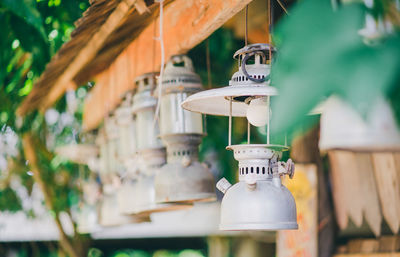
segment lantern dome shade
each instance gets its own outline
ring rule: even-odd
[[[192,204],[184,203],[156,203],[155,192],[154,175],[152,176],[145,175],[141,175],[138,180],[135,186],[136,190],[136,195],[141,195],[137,199],[135,206],[135,214],[148,214],[158,212],[170,211],[187,209],[192,207]]]
[[[191,161],[188,159],[181,162],[176,162],[168,163],[161,168],[157,173],[155,178],[156,196],[156,202],[162,203],[165,202],[184,202],[207,201],[215,201],[216,199],[214,178],[212,174],[205,165],[200,163],[197,161]],[[188,164],[182,163],[186,161],[191,162]]]
[[[277,95],[277,89],[271,86],[269,77],[270,73],[269,54],[270,45],[266,44],[253,44],[245,47],[237,51],[234,56],[238,61],[238,71],[233,74],[228,86],[225,87],[212,89],[196,93],[190,96],[182,103],[182,107],[189,111],[213,115],[230,116],[230,99],[232,99],[232,116],[239,117],[245,117],[248,109],[248,105],[252,99],[257,98]],[[254,63],[248,65],[247,61],[251,58],[254,58]]]
[[[337,149],[359,151],[400,151],[400,131],[389,103],[382,96],[378,96],[375,101],[371,103],[370,110],[364,118],[351,106],[343,100],[336,96],[332,96],[322,105],[319,146],[321,150]]]
[[[122,215],[119,211],[117,197],[117,193],[111,194],[104,194],[102,200],[100,204],[99,223],[102,226],[116,226],[125,224],[134,223],[149,222],[151,217],[147,216],[142,216]]]
[[[294,229],[298,229],[297,221],[296,206],[294,198],[288,189],[282,185],[278,186],[274,185],[272,180],[257,180],[255,189],[249,189],[246,182],[238,182],[227,190],[222,200],[221,207],[221,213],[220,230],[271,230]]]
[[[277,89],[271,86],[259,85],[231,86],[206,90],[189,96],[182,104],[183,108],[189,111],[212,115],[225,116],[229,116],[230,110],[230,97],[232,97],[232,116],[237,117],[245,117],[247,112],[248,104],[244,99],[250,99],[255,96],[261,97],[264,96],[270,96],[277,95]]]
[[[55,150],[56,153],[61,156],[68,159],[73,162],[80,164],[88,164],[88,161],[95,158],[99,155],[99,147],[95,145],[91,144],[69,144],[71,145],[66,145],[58,147]]]

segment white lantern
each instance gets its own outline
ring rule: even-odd
[[[94,178],[96,176],[92,176],[89,180],[83,181],[82,182],[83,196],[78,205],[72,207],[71,210],[72,217],[77,225],[77,229],[78,233],[85,234],[92,233],[99,229],[98,222],[97,213],[97,209],[100,197],[100,187]]]
[[[132,95],[129,91],[125,96],[120,105],[116,110],[115,113],[119,136],[118,143],[118,159],[124,163],[126,160],[134,158],[136,153],[135,124],[134,116],[133,116],[131,108],[132,100]]]
[[[99,148],[99,156],[98,165],[96,165],[96,161],[93,159],[91,159],[89,165],[90,163],[91,168],[95,170],[98,170],[99,172],[100,177],[103,177],[110,173],[111,168],[110,167],[107,139],[105,133],[104,128],[100,128],[98,134],[96,138],[96,144]]]
[[[105,135],[107,148],[108,162],[108,171],[106,171],[110,174],[118,173],[120,170],[122,165],[119,161],[117,156],[118,152],[119,138],[119,134],[117,122],[116,118],[113,112],[104,120]]]
[[[202,90],[200,77],[194,72],[192,61],[185,55],[173,56],[166,65],[162,80],[161,104],[160,113],[160,135],[167,148],[167,163],[157,173],[155,178],[156,192],[156,202],[179,202],[214,201],[216,198],[214,186],[214,178],[208,167],[198,161],[198,147],[203,136],[202,114],[189,112],[181,108],[181,103],[190,95]]]
[[[221,217],[220,230],[266,230],[297,229],[296,205],[293,196],[281,182],[281,176],[286,174],[292,177],[294,172],[294,163],[289,159],[287,163],[279,161],[282,155],[282,151],[288,150],[288,146],[276,145],[269,143],[270,97],[277,94],[277,90],[271,86],[269,78],[270,70],[270,53],[274,50],[267,44],[253,44],[238,50],[233,56],[238,59],[238,71],[234,73],[227,87],[220,88],[203,91],[190,96],[181,104],[186,110],[207,114],[229,116],[229,145],[227,149],[234,151],[234,157],[239,163],[239,182],[233,185],[223,178],[217,184],[217,188],[225,194],[221,204]],[[247,117],[249,123],[248,130],[248,144],[231,145],[232,116],[239,117]],[[250,124],[257,126],[267,125],[267,144],[250,144]],[[248,64],[249,59],[253,59],[254,64]]]
[[[127,224],[131,223],[135,223],[150,222],[150,217],[147,215],[143,216],[129,215],[124,214],[119,211],[119,204],[117,191],[115,185],[111,184],[104,184],[103,187],[103,195],[102,200],[100,205],[99,222],[100,226],[115,226]]]
[[[138,139],[138,155],[141,165],[135,186],[135,193],[138,197],[135,200],[134,212],[137,214],[149,214],[155,212],[167,211],[190,208],[191,204],[156,203],[155,198],[155,193],[154,176],[161,166],[165,164],[165,148],[158,137],[159,133],[158,123],[154,123],[155,117],[155,109],[157,104],[157,100],[153,95],[156,85],[156,73],[148,73],[136,78],[136,83],[137,91],[134,98],[132,110],[136,117],[136,136]]]

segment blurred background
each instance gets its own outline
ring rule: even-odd
[[[145,257],[302,256],[400,256],[400,69],[400,2],[396,0],[368,1],[266,0],[240,1],[202,1],[164,0],[164,39],[168,55],[186,53],[191,59],[205,89],[227,86],[232,74],[239,68],[233,54],[248,43],[271,43],[278,49],[272,63],[271,82],[279,91],[279,96],[272,99],[271,141],[281,144],[288,143],[292,149],[283,154],[283,161],[292,158],[297,165],[295,179],[284,182],[295,197],[299,231],[259,232],[225,232],[218,229],[222,194],[217,192],[217,202],[196,204],[188,210],[151,214],[151,222],[137,223],[127,222],[110,226],[99,225],[99,201],[106,190],[96,164],[88,161],[93,149],[73,148],[77,145],[94,145],[108,114],[119,106],[123,92],[133,90],[133,75],[137,70],[156,71],[160,55],[159,42],[153,39],[158,35],[159,4],[153,1],[85,0],[0,0],[0,169],[0,256]],[[200,146],[199,159],[207,164],[216,181],[223,177],[232,183],[238,180],[237,162],[226,148],[228,144],[228,117],[206,115],[204,124],[206,133]],[[233,143],[239,144],[247,142],[247,120],[235,117],[232,131]],[[251,127],[251,142],[266,143],[266,127]],[[125,12],[107,34],[104,24],[118,19],[119,12]],[[136,44],[138,38],[146,33],[152,35],[151,41],[143,41]],[[150,52],[151,59],[140,59],[141,51]],[[119,184],[125,176],[118,174]],[[107,208],[111,211],[119,207],[115,205]]]

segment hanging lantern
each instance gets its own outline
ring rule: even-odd
[[[157,73],[148,73],[136,78],[136,84],[137,92],[134,96],[132,111],[136,116],[136,124],[135,129],[138,140],[137,150],[141,165],[135,186],[136,194],[141,196],[135,201],[135,213],[142,214],[157,212],[190,208],[191,204],[182,204],[156,203],[155,198],[155,193],[154,176],[161,166],[165,164],[166,159],[165,148],[158,137],[159,133],[159,127],[154,123],[157,100],[152,94],[156,86],[156,77]]]
[[[104,127],[100,128],[100,129],[96,138],[96,144],[99,148],[99,158],[98,162],[94,161],[94,159],[90,160],[89,164],[91,169],[96,170],[99,172],[100,177],[104,178],[110,171],[111,170],[110,166],[108,150],[107,138],[106,137]]]
[[[131,223],[135,223],[150,222],[150,217],[147,215],[142,216],[130,215],[121,214],[119,210],[119,204],[117,190],[116,190],[118,186],[114,184],[110,183],[111,184],[103,184],[103,193],[102,200],[100,205],[99,224],[102,226],[115,226],[127,224]]]
[[[134,117],[132,113],[131,107],[132,101],[132,96],[131,92],[125,93],[125,95],[121,103],[115,112],[115,115],[118,128],[118,150],[117,155],[119,160],[124,163],[130,159],[135,159],[136,150],[135,127],[135,122]]]
[[[320,137],[319,146],[321,150],[328,150],[335,149],[357,151],[400,151],[400,131],[398,127],[392,110],[388,101],[383,98],[383,96],[378,96],[375,101],[370,104],[370,111],[364,117],[342,99],[336,96],[332,96],[322,104],[321,110]]]
[[[190,96],[183,102],[182,107],[191,111],[207,114],[229,116],[229,145],[227,149],[234,151],[234,157],[239,163],[239,182],[233,185],[223,178],[217,183],[217,187],[224,195],[221,205],[221,217],[220,230],[266,230],[297,229],[296,205],[293,197],[289,190],[281,183],[281,176],[288,175],[292,179],[294,172],[294,163],[289,159],[287,163],[279,161],[283,151],[289,150],[287,146],[271,144],[269,139],[270,97],[277,94],[277,90],[271,86],[269,78],[270,70],[270,52],[275,51],[267,44],[253,44],[240,49],[234,54],[234,58],[238,59],[238,71],[234,73],[227,87],[220,88],[203,91]],[[232,116],[239,117],[247,117],[248,123],[257,126],[267,125],[267,144],[250,144],[250,124],[248,128],[248,144],[231,145]],[[252,58],[253,64],[247,63]]]
[[[115,111],[116,123],[118,127],[118,148],[117,154],[118,160],[123,166],[120,185],[118,185],[116,194],[117,196],[117,204],[119,212],[124,215],[133,215],[135,212],[135,208],[137,200],[140,196],[136,191],[136,185],[139,167],[136,152],[135,125],[135,120],[131,108],[132,100],[132,96],[131,92],[127,92],[121,103]]]
[[[185,55],[173,56],[166,65],[162,80],[162,89],[160,101],[160,134],[161,138],[167,147],[167,162],[156,175],[155,179],[156,191],[156,200],[159,202],[184,202],[207,201],[214,201],[216,198],[214,187],[214,178],[207,166],[198,161],[198,147],[201,142],[203,135],[202,114],[189,112],[181,108],[181,103],[191,94],[201,91],[202,87],[200,77],[194,72],[192,61]]]
[[[78,233],[84,234],[88,234],[94,232],[98,229],[98,224],[97,209],[101,194],[100,193],[100,188],[99,184],[95,180],[93,175],[89,180],[82,182],[83,196],[79,204],[71,209],[72,214],[75,221],[76,221]]]
[[[118,173],[120,171],[121,167],[121,163],[119,162],[117,157],[119,140],[119,134],[117,122],[116,118],[114,113],[110,113],[108,117],[104,120],[104,125],[106,142],[107,148],[106,152],[107,152],[107,160],[108,164],[107,167],[107,173],[110,174]]]

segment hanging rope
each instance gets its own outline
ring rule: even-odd
[[[291,15],[289,13],[283,4],[280,0],[276,0],[280,6],[287,15]]]
[[[163,0],[158,0],[160,5],[159,24],[159,37],[156,39],[160,41],[161,59],[161,65],[159,77],[158,82],[158,99],[155,114],[153,123],[153,127],[155,127],[156,123],[157,122],[159,118],[160,106],[162,91],[162,81],[164,69],[165,57],[165,53],[163,37]]]
[[[246,5],[245,12],[245,46],[249,45],[248,44],[248,5]]]
[[[207,73],[208,84],[208,88],[209,90],[212,86],[211,70],[210,55],[209,38],[206,43],[206,57]]]

